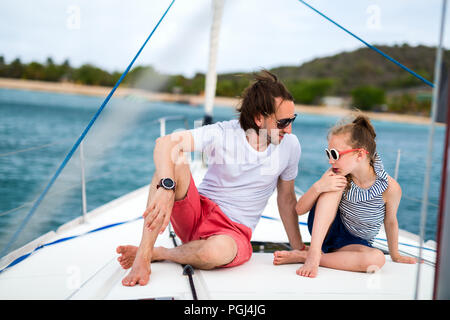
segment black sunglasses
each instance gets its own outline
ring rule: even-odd
[[[286,118],[275,121],[277,122],[277,128],[279,129],[283,129],[290,125],[292,123],[293,123],[297,116],[295,113],[293,118]]]

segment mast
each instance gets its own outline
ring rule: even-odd
[[[209,61],[208,68],[205,85],[205,108],[204,125],[213,123],[212,122],[214,101],[217,81],[216,65],[218,45],[219,41],[219,35],[222,16],[224,4],[224,0],[213,0],[213,20],[211,28],[210,41]]]
[[[450,111],[449,113],[450,105],[449,93],[450,91],[450,82],[448,77],[446,77],[445,86],[443,86],[440,97],[441,98],[440,107],[444,107],[447,109],[442,111],[446,113],[446,131],[444,149],[444,154],[442,175],[440,200],[438,216],[437,231],[437,245],[436,268],[435,273],[433,299],[446,300],[450,299],[450,256],[448,248],[450,248],[450,188],[448,184],[450,180],[450,144]]]

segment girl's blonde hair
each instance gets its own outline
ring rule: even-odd
[[[375,142],[376,134],[374,128],[371,123],[368,117],[364,115],[361,111],[355,110],[349,118],[345,118],[329,130],[328,139],[332,136],[342,134],[349,133],[349,139],[346,143],[353,148],[363,148],[367,151],[371,166],[373,167],[375,159],[376,151],[376,140]]]

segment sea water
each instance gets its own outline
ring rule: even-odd
[[[4,89],[0,89],[0,252],[8,242],[27,216],[33,203],[42,192],[102,103],[105,97]],[[203,106],[162,102],[151,102],[136,96],[112,98],[87,134],[83,144],[88,212],[102,205],[149,183],[154,172],[153,153],[156,138],[160,135],[159,117],[185,116],[189,128],[193,128],[195,120],[202,120],[204,113]],[[403,194],[397,216],[400,228],[416,234],[420,233],[421,209],[430,126],[424,125],[372,120],[377,133],[377,146],[386,170],[393,177],[397,158],[400,151],[398,178]],[[81,170],[79,149],[77,149],[46,197],[28,222],[12,248],[17,248],[45,233],[50,231],[82,214],[81,195]],[[295,182],[298,188],[305,191],[319,178],[329,166],[324,150],[327,146],[326,134],[339,118],[335,116],[299,114],[293,126],[293,132],[299,139],[302,149],[298,175]],[[433,161],[427,210],[426,239],[435,240],[437,215],[440,191],[445,128],[437,125],[433,142]],[[231,107],[216,106],[214,110],[214,122],[237,118],[237,112]],[[166,133],[184,129],[185,123],[179,120],[167,122]]]

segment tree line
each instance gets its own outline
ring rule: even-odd
[[[45,63],[36,62],[22,63],[18,57],[9,63],[6,63],[4,57],[0,55],[0,77],[22,79],[58,82],[64,81],[88,85],[112,86],[120,77],[122,73],[116,72],[110,73],[90,64],[85,64],[77,68],[71,66],[69,60],[65,60],[62,64],[56,64],[49,56]]]
[[[298,104],[319,105],[324,102],[324,97],[331,96],[342,98],[347,107],[356,107],[362,110],[428,115],[431,107],[431,90],[403,70],[389,63],[366,47],[350,52],[345,52],[329,57],[315,59],[298,66],[290,66],[271,69],[284,82]],[[9,63],[0,55],[0,77],[58,82],[62,81],[86,85],[113,86],[121,76],[121,72],[109,72],[90,64],[84,64],[79,67],[72,67],[67,59],[61,64],[56,64],[49,56],[45,63],[34,62],[22,63],[18,57]],[[168,75],[160,73],[151,66],[137,66],[131,70],[123,82],[124,86],[159,92],[177,93],[198,95],[203,93],[205,85],[205,74],[198,73],[191,77],[180,75]],[[383,51],[405,63],[411,68],[429,80],[433,79],[435,49],[431,47],[402,45],[389,47],[379,46]],[[216,96],[239,97],[243,90],[252,82],[252,73],[242,73],[218,74]],[[443,60],[450,63],[450,51],[446,49]]]

